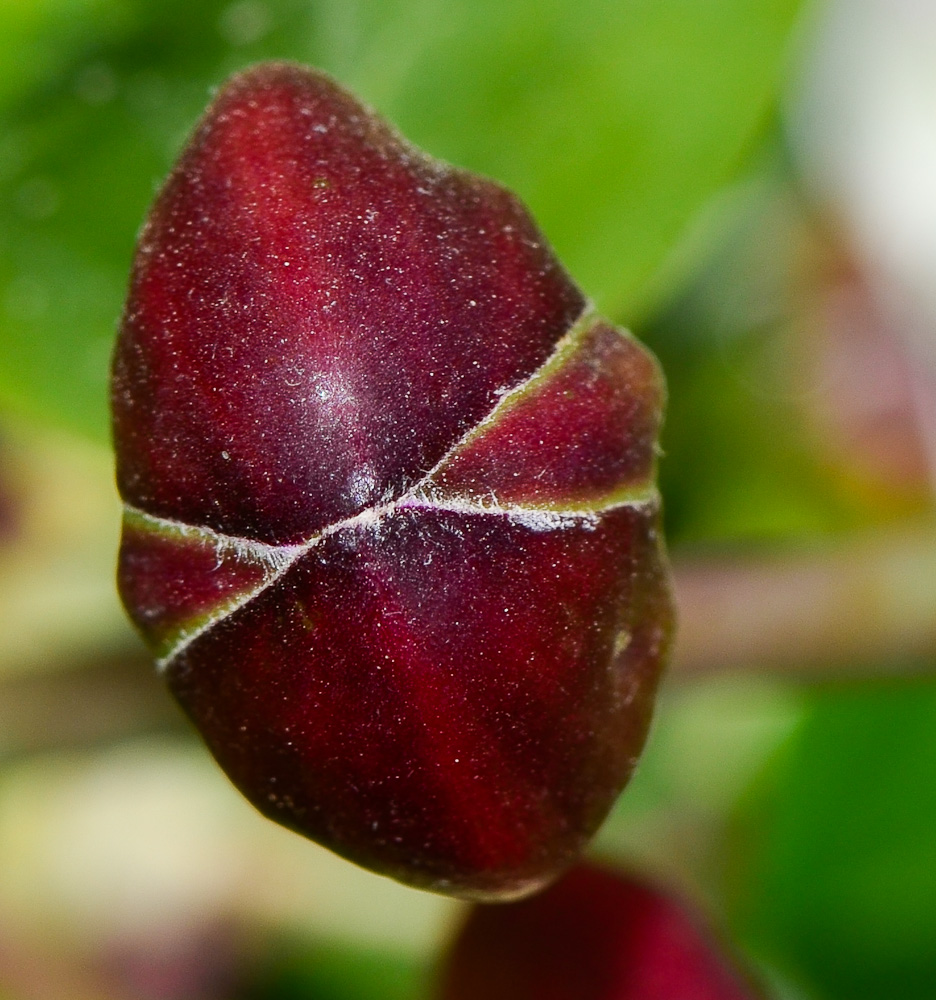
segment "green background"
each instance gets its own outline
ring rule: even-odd
[[[811,552],[929,523],[929,504],[896,484],[868,486],[811,424],[791,380],[790,329],[805,308],[802,271],[821,281],[810,244],[817,223],[786,150],[777,108],[796,71],[794,38],[807,45],[811,21],[793,0],[277,0],[228,4],[188,0],[2,0],[0,6],[0,427],[27,443],[53,429],[64,450],[107,445],[106,371],[135,239],[150,200],[214,88],[232,71],[264,58],[289,58],[323,67],[396,123],[408,137],[434,155],[497,178],[521,194],[578,282],[614,320],[631,325],[657,351],[667,373],[671,398],[661,470],[673,562]],[[667,685],[647,758],[597,845],[602,856],[690,884],[779,997],[839,1000],[919,1000],[936,995],[936,697],[927,662],[863,664],[857,680],[841,662],[802,673],[793,654],[782,666],[734,662],[735,674]],[[287,918],[257,934],[237,994],[253,998],[415,998],[427,995],[433,961],[349,936],[315,933]],[[0,767],[18,768],[31,751],[0,757]],[[183,744],[192,737],[173,722],[166,729]],[[22,995],[7,983],[0,952],[0,991]],[[113,634],[99,637],[110,656]]]

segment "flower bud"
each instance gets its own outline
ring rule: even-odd
[[[654,359],[634,339],[595,316],[517,199],[497,185],[424,156],[326,76],[293,65],[266,64],[236,76],[219,92],[155,203],[139,241],[113,369],[113,406],[118,484],[127,507],[119,565],[120,592],[174,693],[231,779],[264,814],[365,866],[421,887],[478,898],[512,897],[539,887],[572,862],[628,779],[643,743],[672,615],[660,547],[654,464],[664,385]]]

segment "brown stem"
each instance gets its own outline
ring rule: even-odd
[[[794,555],[755,559],[727,558],[677,562],[674,577],[680,624],[672,670],[677,678],[730,669],[758,669],[811,676],[872,675],[919,668],[936,653],[936,527],[928,525],[912,533],[878,534]]]

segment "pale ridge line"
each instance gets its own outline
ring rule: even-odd
[[[593,520],[597,521],[604,514],[616,509],[627,508],[638,510],[649,509],[659,504],[661,497],[658,489],[652,482],[637,494],[620,497],[591,508],[572,508],[541,506],[530,504],[513,504],[500,502],[492,491],[488,496],[490,500],[486,503],[484,498],[476,501],[466,497],[455,496],[441,501],[423,490],[411,497],[402,498],[393,505],[397,508],[410,509],[429,509],[459,513],[500,514],[525,520],[541,515],[545,518]]]
[[[593,303],[587,300],[580,314],[558,341],[550,354],[539,367],[519,383],[502,394],[490,411],[459,438],[434,466],[396,500],[367,508],[355,515],[333,523],[296,545],[280,546],[230,535],[166,518],[156,517],[125,503],[125,510],[135,516],[183,535],[199,535],[213,540],[216,548],[231,547],[239,554],[243,552],[256,553],[275,570],[256,588],[185,636],[163,657],[156,661],[156,668],[161,673],[196,639],[222,621],[235,613],[281,579],[300,557],[331,535],[359,523],[375,523],[413,499],[420,506],[466,513],[505,514],[539,530],[550,530],[569,520],[596,524],[600,515],[619,506],[649,506],[658,499],[658,493],[652,488],[646,500],[626,500],[592,511],[556,511],[538,507],[473,505],[469,504],[446,506],[431,499],[425,492],[435,475],[467,444],[494,422],[503,411],[510,409],[529,388],[544,378],[570,354],[595,322],[600,318]]]
[[[329,525],[316,535],[294,546],[273,546],[257,543],[269,549],[277,549],[288,554],[257,587],[244,593],[241,598],[230,604],[224,605],[217,615],[212,616],[188,634],[183,634],[166,655],[156,661],[157,672],[164,673],[174,659],[203,634],[238,611],[276,583],[290,570],[301,557],[330,535],[358,523],[376,522],[394,509],[397,501],[377,507],[368,508],[351,517]],[[213,536],[222,539],[229,537],[213,532]],[[192,529],[195,533],[200,529]]]
[[[275,569],[282,563],[284,556],[289,559],[294,551],[302,546],[277,545],[239,536],[226,534],[205,526],[198,526],[172,519],[150,514],[128,503],[123,503],[124,515],[132,521],[137,521],[153,527],[162,532],[175,534],[184,538],[192,537],[202,539],[219,551],[232,550],[239,556],[249,556],[267,563]]]
[[[580,525],[589,530],[597,528],[602,518],[611,511],[620,509],[651,510],[659,505],[660,496],[656,488],[650,488],[644,496],[624,498],[592,509],[559,509],[520,505],[500,504],[494,496],[490,504],[457,498],[440,502],[425,496],[418,498],[416,503],[401,503],[397,505],[403,509],[428,509],[463,514],[496,515],[536,532],[550,531]]]
[[[236,601],[225,605],[215,614],[189,633],[180,635],[179,640],[166,655],[156,661],[156,670],[163,674],[173,660],[198,638],[242,608],[280,580],[301,557],[329,536],[358,524],[374,524],[400,509],[430,509],[450,512],[503,516],[535,531],[549,531],[580,524],[594,529],[605,514],[618,509],[650,510],[659,504],[660,495],[656,487],[650,487],[643,497],[626,498],[592,510],[558,510],[536,507],[451,501],[440,503],[421,493],[408,492],[395,501],[376,507],[369,508],[351,517],[329,525],[312,539],[296,546],[281,548],[290,550],[290,556],[256,587],[246,592]]]
[[[533,372],[517,385],[503,393],[489,412],[460,437],[436,463],[433,467],[391,504],[406,499],[427,485],[435,474],[474,436],[491,423],[501,411],[513,405],[513,401],[569,351],[575,341],[589,329],[590,321],[598,316],[592,303],[586,302],[581,313],[562,336],[547,359]],[[179,520],[151,514],[129,503],[123,502],[124,512],[134,518],[185,536],[194,535],[212,539],[221,544],[275,561],[273,553],[283,549],[288,551],[313,544],[333,528],[338,529],[369,511],[381,511],[387,504],[370,507],[349,518],[329,525],[293,546],[283,546],[220,532],[207,526],[197,526]]]
[[[558,341],[550,354],[539,367],[519,383],[502,394],[489,412],[463,434],[423,477],[408,490],[400,499],[427,485],[436,474],[466,445],[495,421],[503,411],[512,408],[518,398],[524,394],[530,386],[543,378],[566,357],[600,317],[593,303],[587,300],[580,314]]]
[[[516,386],[502,394],[491,410],[458,439],[429,471],[394,501],[366,508],[355,515],[329,525],[295,545],[279,545],[228,534],[206,526],[198,526],[170,518],[151,514],[128,503],[123,504],[124,512],[134,518],[184,536],[199,536],[214,540],[215,544],[256,555],[274,564],[280,562],[276,553],[283,551],[289,553],[310,547],[333,530],[339,530],[369,513],[381,515],[385,510],[413,496],[426,487],[441,468],[470,440],[495,420],[502,410],[510,408],[518,396],[569,352],[577,340],[590,328],[590,321],[598,317],[594,306],[588,301],[580,314],[557,343],[549,357],[532,373]]]
[[[230,617],[286,574],[302,553],[297,553],[254,589],[246,592],[237,600],[223,606],[219,613],[202,622],[200,626],[188,633],[181,634],[177,642],[166,655],[156,660],[155,665],[157,673],[162,674],[167,670],[172,661],[193,642],[220,622]]]

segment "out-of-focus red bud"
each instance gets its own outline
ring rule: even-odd
[[[475,906],[444,963],[439,1000],[754,1000],[758,996],[694,915],[677,900],[635,880],[584,864],[576,868],[540,895],[506,906]]]

